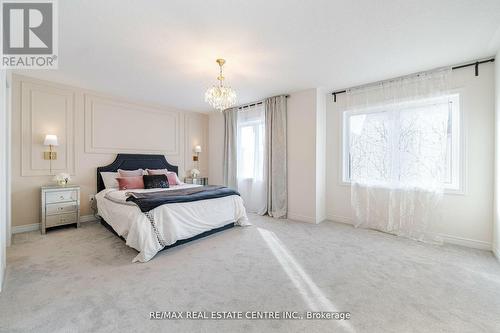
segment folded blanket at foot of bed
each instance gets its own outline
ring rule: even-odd
[[[170,190],[150,192],[128,192],[125,194],[129,197],[125,200],[133,202],[139,207],[142,212],[147,212],[157,207],[165,204],[189,202],[219,198],[234,195],[240,195],[237,191],[221,186],[201,186],[203,187],[198,187],[174,190]]]

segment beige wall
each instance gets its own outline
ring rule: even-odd
[[[326,142],[326,100],[327,94],[324,89],[317,89],[316,106],[316,140],[315,144],[316,148],[316,217],[316,223],[320,223],[326,219],[326,149],[327,151]]]
[[[142,103],[136,103],[99,93],[82,89],[16,75],[13,77],[12,102],[12,220],[13,227],[39,223],[39,187],[52,181],[49,169],[49,162],[43,159],[43,152],[47,149],[42,145],[45,134],[58,134],[60,145],[56,148],[59,158],[52,164],[53,174],[64,172],[72,173],[72,183],[81,185],[81,197],[82,215],[91,214],[88,197],[96,193],[96,167],[106,165],[113,161],[117,153],[135,153],[164,154],[169,162],[179,166],[179,173],[182,177],[193,167],[192,152],[194,145],[201,145],[203,150],[200,156],[200,170],[203,175],[208,175],[208,115]]]
[[[500,49],[496,56],[495,69],[495,187],[494,210],[494,231],[493,250],[498,260],[500,260]]]
[[[294,220],[312,223],[321,223],[325,218],[325,184],[326,172],[325,168],[326,134],[326,119],[325,93],[320,89],[314,88],[307,90],[291,93],[287,105],[287,115],[288,183],[288,217]]]
[[[310,89],[308,90],[292,93],[287,100],[287,141],[288,193],[288,216],[290,219],[314,223],[316,222],[316,151],[315,147],[316,137],[316,89]]]
[[[209,166],[209,180],[211,184],[223,184],[223,158],[224,136],[224,118],[222,113],[218,112],[211,112],[209,116],[209,149],[210,153]]]
[[[461,95],[461,107],[463,119],[463,134],[465,141],[465,194],[445,194],[443,201],[444,208],[442,223],[432,226],[432,231],[441,234],[447,242],[460,244],[485,249],[491,249],[493,230],[493,176],[494,154],[494,64],[485,64],[480,67],[480,76],[474,77],[474,67],[455,71],[452,75],[453,85]],[[343,95],[338,95],[338,103],[333,103],[332,98],[327,99],[327,214],[329,220],[351,223],[350,196],[350,187],[342,184],[341,179],[341,113],[339,107]]]

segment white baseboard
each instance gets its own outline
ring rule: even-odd
[[[316,224],[316,219],[313,217],[306,216],[299,214],[294,213],[292,212],[288,212],[287,215],[287,219],[302,222],[311,223]]]
[[[32,224],[28,224],[19,226],[13,226],[12,229],[12,234],[14,234],[28,232],[40,230],[40,223],[36,223]],[[93,215],[82,215],[84,216],[80,216],[80,222],[83,223],[97,221],[97,218]]]
[[[327,216],[327,220],[341,223],[348,224],[352,225],[353,223],[352,218],[348,217],[331,214],[328,214]]]
[[[499,262],[500,262],[500,248],[493,248],[493,250],[492,250],[494,255]]]
[[[5,280],[6,271],[6,267],[4,266],[5,267],[1,267],[0,272],[0,294],[3,289],[3,284]],[[1,265],[3,265],[2,263]]]
[[[489,242],[482,241],[471,239],[455,236],[443,234],[436,234],[442,238],[444,243],[463,246],[471,248],[483,250],[492,251],[492,244]]]
[[[84,216],[80,216],[80,222],[83,223],[89,222],[93,222],[98,220],[98,218],[93,215],[82,215]]]
[[[40,223],[37,223],[33,224],[29,224],[18,226],[12,226],[12,234],[14,234],[28,232],[39,230],[40,230]]]
[[[492,251],[494,252],[492,248],[492,244],[488,242],[471,239],[455,236],[444,234],[436,234],[442,238],[444,243],[463,246],[476,249]],[[329,214],[327,219],[334,222],[338,222],[348,224],[353,224],[352,218],[338,215]],[[500,258],[498,255],[497,254],[497,258]]]

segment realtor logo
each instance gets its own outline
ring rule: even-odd
[[[57,4],[55,0],[23,1],[9,1],[5,0],[1,2],[2,32],[2,68],[27,69],[57,69],[57,33],[58,29],[57,22]]]

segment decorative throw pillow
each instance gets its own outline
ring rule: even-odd
[[[181,183],[176,173],[172,172],[168,172],[166,175],[168,179],[169,184],[176,185],[180,185]]]
[[[175,172],[168,171],[167,169],[147,169],[148,176],[149,175],[158,175],[163,174],[167,176],[168,180],[170,186],[182,184],[177,175]]]
[[[119,188],[119,185],[116,179],[119,175],[118,172],[101,172],[101,176],[105,187],[107,189]]]
[[[143,176],[134,176],[132,177],[118,177],[117,179],[119,186],[119,190],[140,189],[144,189],[144,185]]]
[[[143,177],[144,187],[145,189],[162,188],[169,188],[169,184],[167,176],[165,174],[162,174],[158,175],[144,175]]]
[[[131,170],[125,170],[119,169],[118,172],[120,177],[129,177],[138,176],[142,176],[144,175],[144,171],[143,169]]]

